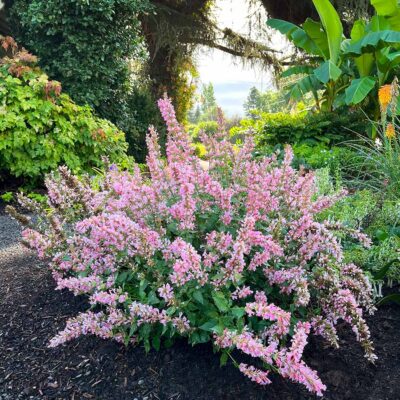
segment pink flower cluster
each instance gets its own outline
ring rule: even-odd
[[[250,316],[256,315],[256,316],[265,320],[276,321],[276,323],[273,327],[275,334],[281,337],[287,334],[290,328],[290,322],[291,316],[290,312],[286,312],[279,307],[274,304],[267,304],[267,299],[264,293],[258,292],[256,295],[256,302],[248,302],[245,307],[246,313]]]
[[[278,162],[276,156],[256,159],[252,156],[254,145],[250,134],[238,149],[224,131],[222,118],[217,132],[214,136],[201,135],[207,150],[209,168],[205,169],[192,148],[189,137],[177,121],[170,99],[164,98],[158,103],[168,129],[166,159],[162,157],[157,132],[151,127],[147,138],[148,152],[146,171],[134,165],[132,173],[111,167],[104,177],[76,178],[64,168],[46,179],[49,201],[42,215],[47,224],[23,232],[24,240],[43,257],[48,257],[58,288],[67,288],[77,294],[87,294],[94,311],[87,312],[69,320],[65,329],[50,342],[54,346],[82,335],[91,334],[124,342],[151,340],[143,335],[156,331],[162,336],[187,335],[192,342],[210,340],[226,351],[237,349],[251,357],[261,360],[283,376],[305,385],[310,391],[321,395],[325,387],[318,377],[301,359],[310,334],[321,335],[336,347],[339,342],[335,326],[342,319],[351,326],[370,360],[375,358],[368,328],[363,317],[363,309],[373,310],[371,285],[358,266],[345,264],[339,236],[347,234],[368,246],[370,240],[358,231],[349,231],[333,221],[319,222],[316,217],[319,212],[335,202],[337,197],[318,198],[313,173],[303,174],[291,167],[293,154],[290,147],[286,148],[283,162]],[[269,373],[246,364],[239,364],[240,371],[251,380],[264,385],[270,383]],[[25,202],[29,206],[40,212],[40,206]]]
[[[270,379],[268,378],[269,372],[262,371],[252,366],[246,365],[248,364],[241,363],[239,366],[239,370],[246,376],[253,381],[257,383],[262,385],[266,385],[271,383]]]
[[[190,330],[190,326],[189,322],[187,318],[181,314],[178,316],[173,318],[167,315],[166,310],[159,310],[159,309],[146,304],[142,304],[137,302],[133,302],[129,308],[131,316],[136,319],[139,326],[145,324],[150,324],[161,323],[162,325],[166,325],[170,323],[182,334]]]

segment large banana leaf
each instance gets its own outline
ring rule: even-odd
[[[380,31],[391,30],[391,27],[389,22],[387,18],[378,15],[374,15],[371,19],[367,27],[367,31],[378,32]]]
[[[396,31],[400,31],[400,8],[391,16],[387,17],[388,22],[389,22],[391,29],[395,30]]]
[[[345,101],[347,105],[354,105],[359,103],[364,100],[374,87],[376,83],[375,79],[369,76],[353,80],[350,85],[345,91],[346,95]]]
[[[328,60],[329,61],[326,61],[322,64],[316,69],[315,69],[314,73],[318,80],[323,83],[326,84],[330,81],[337,81],[340,76],[341,76],[342,72],[340,68],[335,65],[332,61]]]
[[[315,98],[319,97],[318,96],[318,90],[322,89],[322,85],[314,75],[310,75],[301,79],[291,86],[288,94],[290,98],[296,100],[300,100],[306,93],[312,92]]]
[[[393,15],[389,17],[385,17],[382,15],[375,15],[371,18],[371,22],[368,25],[368,29],[374,32],[385,31],[389,30],[400,32],[400,7]]]
[[[304,50],[308,53],[314,55],[323,56],[323,54],[316,44],[307,34],[304,30],[296,25],[286,21],[278,19],[270,19],[266,22],[268,26],[277,30],[284,35],[298,47],[302,48]]]
[[[398,6],[397,4],[397,0],[371,0],[371,4],[375,9],[378,15],[386,16],[390,16],[394,14],[397,10]]]
[[[379,16],[385,19],[390,28],[386,29],[391,29],[396,31],[400,31],[400,8],[397,0],[371,0],[371,3],[375,9],[378,17]]]
[[[391,53],[387,55],[388,60],[390,61],[390,67],[392,68],[400,64],[400,51],[396,51],[396,52]]]
[[[330,60],[335,64],[337,64],[339,57],[343,33],[343,27],[339,16],[337,12],[329,0],[312,0],[315,6],[320,17],[322,25],[327,35],[328,42],[330,55]]]
[[[371,32],[367,34],[364,38],[354,43],[346,48],[345,53],[351,55],[360,55],[364,53],[371,53],[384,47],[391,45],[400,43],[400,32],[389,30],[386,30],[378,32]]]
[[[374,58],[372,54],[367,53],[355,58],[355,61],[360,77],[368,76],[371,72],[374,62]],[[356,43],[364,37],[366,33],[366,26],[365,22],[361,20],[357,20],[354,24],[351,33],[351,43]],[[346,52],[346,49],[342,51]]]
[[[295,75],[306,74],[308,75],[309,74],[313,73],[314,69],[313,67],[302,65],[304,66],[294,66],[289,68],[282,73],[281,76],[283,78]]]
[[[304,30],[307,34],[314,42],[322,53],[325,60],[329,60],[330,54],[328,40],[327,35],[322,26],[320,22],[315,21],[308,17],[302,26]]]

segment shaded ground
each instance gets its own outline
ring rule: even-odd
[[[250,382],[231,365],[219,368],[219,356],[213,354],[211,346],[203,345],[192,348],[182,341],[172,348],[146,354],[142,348],[125,348],[119,344],[90,337],[77,340],[57,349],[47,349],[47,344],[52,336],[63,327],[67,318],[85,309],[87,305],[84,298],[77,298],[66,292],[55,291],[53,282],[45,266],[40,264],[32,254],[17,243],[18,228],[14,222],[0,213],[0,400],[33,399],[84,399],[131,400],[170,399],[183,400],[234,399],[303,400],[316,398],[298,386],[274,376],[273,384],[264,388]],[[400,400],[400,307],[385,306],[369,320],[379,359],[376,366],[368,365],[351,332],[345,329],[342,333],[342,346],[340,350],[332,350],[319,341],[308,344],[306,360],[319,374],[328,388],[325,398],[331,400]]]

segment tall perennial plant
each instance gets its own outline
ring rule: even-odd
[[[311,334],[321,335],[337,348],[339,341],[335,326],[340,319],[350,324],[369,361],[376,359],[367,324],[363,317],[363,309],[373,312],[370,283],[358,266],[344,263],[339,236],[347,235],[366,246],[370,245],[369,238],[355,230],[349,230],[335,222],[317,222],[315,216],[335,202],[339,196],[317,197],[313,173],[304,174],[290,167],[293,155],[290,147],[286,148],[283,163],[275,158],[252,159],[253,143],[250,135],[239,150],[232,145],[220,120],[218,132],[212,136],[203,135],[203,143],[207,149],[208,165],[196,157],[188,136],[176,120],[169,98],[159,100],[159,107],[168,127],[167,158],[162,158],[155,130],[150,128],[147,140],[148,148],[147,171],[124,172],[111,165],[102,177],[78,179],[64,167],[47,178],[48,204],[45,209],[28,199],[21,198],[22,203],[41,216],[36,225],[11,210],[13,215],[29,226],[23,233],[23,240],[43,258],[48,259],[59,289],[67,288],[75,293],[88,295],[92,309],[69,320],[64,330],[51,340],[50,347],[56,346],[83,335],[94,335],[127,343],[144,343],[145,349],[160,348],[160,342],[170,342],[177,336],[186,336],[191,344],[210,342],[222,352],[221,362],[234,357],[238,349],[254,362],[236,364],[245,376],[262,385],[269,384],[271,370],[304,386],[320,396],[326,388],[318,376],[303,360],[303,351]]]

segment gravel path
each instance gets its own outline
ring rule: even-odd
[[[20,236],[21,229],[17,222],[6,215],[0,215],[0,263],[6,261],[6,255],[14,254],[13,250],[15,250],[21,254],[21,252],[24,252],[23,247],[15,243],[18,243]]]
[[[0,272],[1,276],[0,289],[0,304],[3,306],[18,299],[25,297],[24,293],[16,288],[11,280],[12,279],[18,280],[18,266],[31,264],[34,269],[38,269],[40,265],[33,253],[20,243],[21,231],[22,229],[18,223],[3,212],[0,212]],[[6,367],[0,363],[0,400],[14,400],[26,398],[33,399],[40,399],[40,397],[34,396],[26,396],[27,392],[15,393],[10,393],[6,384],[7,376],[3,370]],[[0,325],[0,353],[5,353],[11,349],[4,349],[2,346],[6,334],[4,325]],[[13,320],[12,315],[0,315],[0,317],[7,317],[9,325]]]

